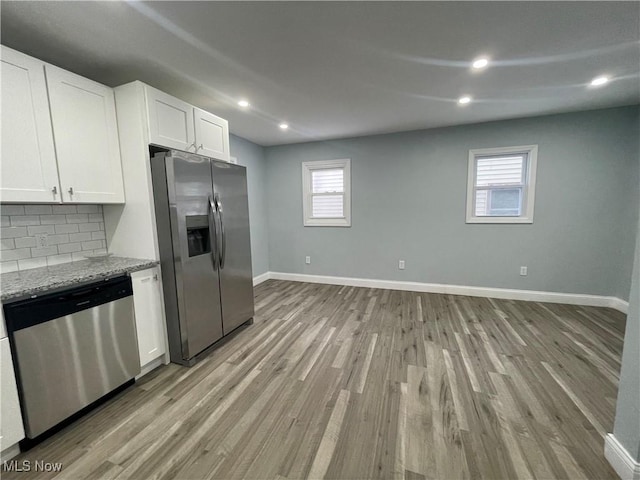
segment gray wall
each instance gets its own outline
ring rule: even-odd
[[[263,148],[243,138],[230,135],[230,149],[231,155],[237,158],[239,164],[247,167],[247,178],[249,198],[249,206],[253,273],[254,277],[269,271],[269,261],[267,217],[266,176],[266,167]]]
[[[638,209],[638,106],[375,136],[265,148],[267,163],[267,186],[270,271],[383,279],[617,296],[627,300],[630,284]],[[465,207],[468,149],[530,144],[539,144],[535,213],[533,225],[465,225]],[[352,187],[352,228],[302,226],[301,161],[351,157]],[[521,264],[529,267],[528,277],[518,276]],[[406,270],[400,272],[397,260],[406,260]],[[312,256],[312,265],[304,265],[305,255]]]
[[[637,461],[640,461],[640,226],[637,235],[634,267],[630,298],[630,302],[625,333],[623,352],[614,428],[614,434],[617,439]]]

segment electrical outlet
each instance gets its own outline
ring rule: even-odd
[[[405,268],[405,261],[403,260],[399,260],[398,268],[401,270],[404,270]]]
[[[311,258],[310,256],[306,256],[305,259],[305,263],[307,264],[311,264]]]
[[[521,266],[520,269],[520,276],[527,276],[528,272],[528,267],[526,266]]]
[[[36,243],[38,248],[48,247],[49,245],[48,240],[48,236],[45,232],[45,234],[37,234],[35,235]]]

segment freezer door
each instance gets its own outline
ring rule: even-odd
[[[216,234],[213,220],[215,215],[212,211],[213,199],[210,160],[205,157],[179,152],[172,152],[170,157],[166,159],[167,177],[167,189],[175,271],[175,285],[181,331],[183,356],[185,359],[194,357],[223,336],[218,270],[217,265]]]
[[[217,211],[219,230],[219,247],[220,257],[219,264],[220,286],[222,305],[223,327],[225,335],[252,318],[254,314],[252,269],[246,172],[245,167],[223,162],[211,160],[214,188],[214,201]]]

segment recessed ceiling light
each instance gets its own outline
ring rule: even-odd
[[[283,130],[287,130],[289,127],[290,126],[286,123],[281,123],[279,126],[280,129]]]
[[[608,76],[599,76],[597,77],[596,77],[592,80],[590,85],[593,86],[601,86],[607,84],[610,80]]]
[[[469,96],[463,96],[458,99],[458,103],[462,105],[468,104],[471,102],[472,98]]]
[[[243,108],[245,108],[249,107],[250,103],[246,100],[243,99],[243,100],[238,101],[238,105]]]
[[[474,60],[472,64],[473,69],[482,69],[488,66],[489,62],[490,61],[486,58],[479,58],[475,60]]]

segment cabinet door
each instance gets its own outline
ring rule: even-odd
[[[140,358],[140,365],[144,366],[165,353],[165,333],[162,311],[162,297],[160,289],[158,268],[131,273],[133,289],[136,325]]]
[[[60,201],[58,176],[47,94],[43,62],[3,46],[2,47],[1,85],[2,125],[1,135],[2,151],[0,195],[3,202],[28,202],[51,203]]]
[[[229,161],[230,157],[229,150],[229,142],[228,121],[199,108],[194,108],[195,133],[197,153],[220,160]]]
[[[50,102],[52,122],[62,191],[63,201],[78,203],[124,203],[124,194],[114,95],[111,88],[50,65],[45,66]]]
[[[0,416],[3,420],[0,424],[0,450],[3,451],[9,447],[17,443],[24,438],[24,432],[19,402],[17,392],[17,388],[8,337],[0,340],[0,377],[1,383],[0,388]]]
[[[193,107],[187,103],[153,88],[146,87],[150,143],[165,147],[194,152],[195,146]]]

